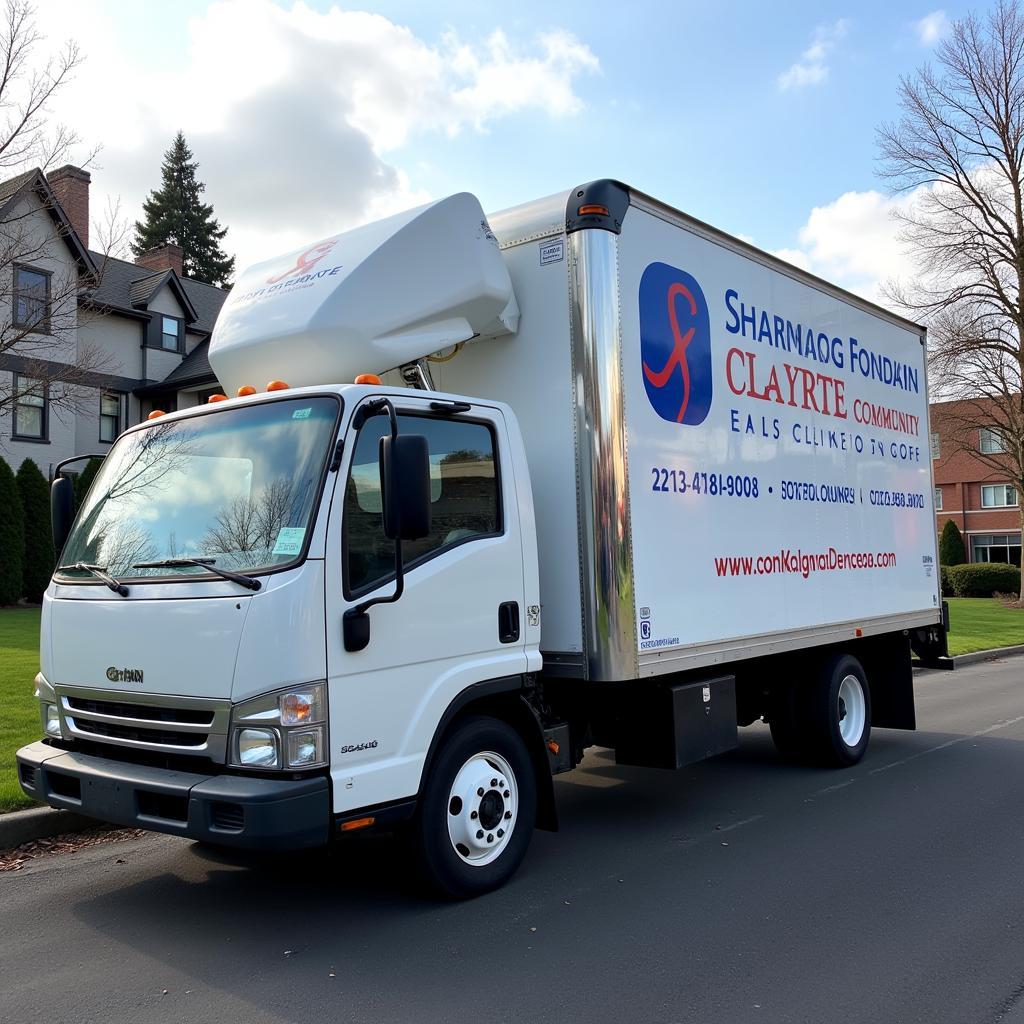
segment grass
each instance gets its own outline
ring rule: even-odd
[[[37,705],[32,696],[32,681],[38,669],[38,642],[40,611],[35,608],[0,609],[0,813],[32,805],[32,801],[23,794],[17,781],[14,754],[19,747],[40,737],[41,731]],[[949,636],[949,653],[953,655],[1024,643],[1024,610],[1006,607],[1001,601],[994,599],[949,598],[951,629]]]
[[[33,801],[24,795],[17,781],[15,751],[27,743],[40,738],[41,730],[38,706],[32,695],[34,677],[39,667],[39,632],[40,612],[38,608],[12,608],[0,610],[0,813],[32,805]]]
[[[1008,607],[1000,600],[977,598],[949,598],[950,618],[950,632],[948,636],[948,647],[950,655],[956,655],[993,648],[1024,644],[1024,609]]]

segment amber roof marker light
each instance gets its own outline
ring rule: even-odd
[[[273,380],[267,383],[266,390],[268,392],[288,390],[289,386],[287,383],[281,380]]]
[[[227,395],[218,393],[209,396],[207,400],[207,404],[212,404],[221,402],[227,400]]]
[[[381,385],[382,381],[378,375],[369,373],[364,373],[356,376],[354,380],[354,384],[359,385]]]
[[[607,206],[596,204],[584,204],[578,207],[577,215],[582,216],[593,215],[604,216],[610,216],[610,212]]]
[[[154,420],[165,415],[165,412],[162,410],[154,410],[147,415],[147,420]]]
[[[257,393],[257,389],[252,385],[242,385],[237,390],[236,395],[239,397],[245,397]]]

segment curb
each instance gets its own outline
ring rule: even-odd
[[[994,660],[1006,657],[1024,655],[1024,645],[1016,645],[1007,647],[973,652],[953,657],[954,667],[958,668],[975,663]]]
[[[54,809],[47,807],[35,807],[24,810],[11,812],[0,815],[0,850],[6,850],[26,843],[64,833],[77,832],[103,824],[99,821],[70,811]]]

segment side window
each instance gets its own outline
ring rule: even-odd
[[[406,568],[438,552],[461,543],[500,532],[501,527],[498,478],[493,434],[488,424],[422,416],[399,415],[399,430],[427,436],[431,471],[431,531],[428,537],[402,544]],[[387,416],[374,416],[367,420],[359,432],[345,494],[343,534],[345,585],[348,593],[360,592],[394,574],[394,543],[383,534],[379,466],[379,440],[391,430]]]

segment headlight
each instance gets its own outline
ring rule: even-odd
[[[275,768],[279,766],[278,738],[273,730],[244,728],[237,731],[237,759],[241,766],[259,768]]]
[[[321,726],[316,728],[302,731],[294,730],[289,731],[287,739],[288,759],[288,767],[303,767],[323,762],[323,731]]]
[[[231,764],[238,767],[267,769],[282,768],[312,768],[326,764],[326,732],[327,700],[326,683],[320,681],[262,695],[239,703],[232,711]]]
[[[56,738],[60,738],[61,732],[59,709],[57,705],[47,703],[44,706],[44,729],[47,736]]]

